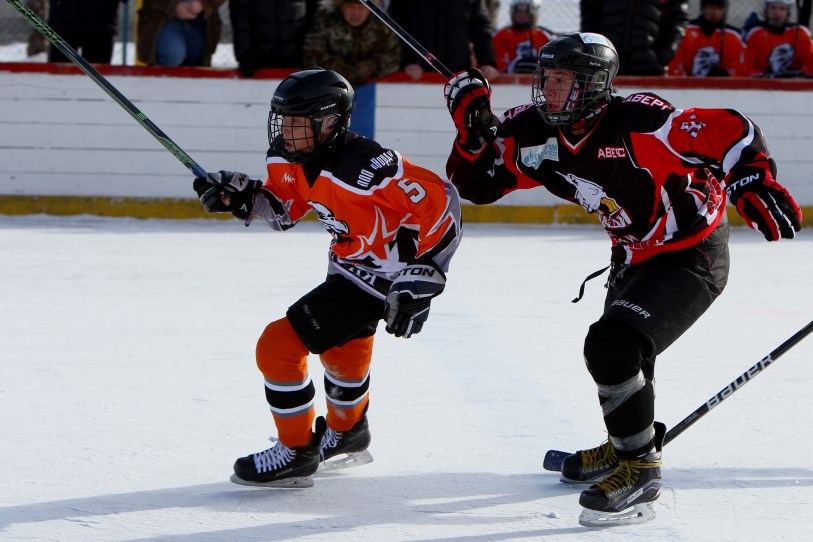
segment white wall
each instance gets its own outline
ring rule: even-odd
[[[0,72],[0,195],[64,195],[175,198],[192,198],[191,173],[89,78],[83,75],[57,75]],[[262,176],[267,145],[266,125],[268,102],[278,81],[120,76],[107,79],[198,163],[208,170],[235,169]],[[655,91],[679,107],[726,107],[738,109],[762,127],[773,155],[779,165],[779,181],[788,186],[803,206],[813,205],[813,144],[813,102],[809,91],[662,89]],[[384,145],[396,148],[414,162],[442,174],[453,137],[453,127],[444,107],[441,84],[378,84],[375,137]],[[494,85],[493,105],[496,112],[530,100],[529,85]],[[541,189],[512,194],[504,204],[547,205],[556,202]],[[621,88],[623,96],[641,89]]]

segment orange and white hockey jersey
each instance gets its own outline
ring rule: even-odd
[[[686,33],[674,58],[668,66],[668,75],[685,76],[704,76],[715,75],[714,69],[724,70],[730,76],[744,76],[745,46],[738,32],[732,27],[717,28],[707,36],[696,20],[686,26]]]
[[[349,132],[342,143],[332,148],[315,168],[309,161],[306,165],[292,164],[270,149],[267,158],[268,177],[255,200],[251,215],[264,219],[273,229],[282,231],[290,228],[312,210],[325,228],[333,237],[330,249],[329,274],[342,274],[372,294],[384,299],[396,273],[412,262],[430,263],[445,273],[461,237],[460,204],[455,187],[430,171],[410,163],[397,151],[381,147],[378,143]]]
[[[534,27],[530,29],[517,29],[510,26],[497,31],[493,37],[493,43],[496,60],[496,68],[503,73],[528,73],[527,66],[536,64],[539,49],[555,38],[551,32],[541,27]],[[525,61],[526,69],[518,69],[518,63]]]
[[[759,25],[749,30],[745,38],[746,50],[745,74],[750,75],[764,75],[778,77],[801,72],[811,65],[811,33],[806,27],[796,24],[786,26],[780,34],[763,25]]]

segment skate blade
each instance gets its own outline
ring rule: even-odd
[[[368,449],[363,451],[350,453],[346,454],[342,457],[337,458],[333,458],[321,464],[319,470],[323,472],[329,472],[358,466],[370,463],[374,460]]]
[[[620,512],[607,512],[585,509],[581,512],[579,519],[579,524],[586,527],[595,528],[600,528],[616,526],[639,524],[652,520],[655,516],[654,502],[640,503]]]
[[[290,489],[307,488],[312,487],[314,484],[311,476],[299,477],[295,477],[268,482],[263,483],[244,480],[235,474],[231,474],[230,481],[236,484],[255,487],[278,488],[286,488]]]

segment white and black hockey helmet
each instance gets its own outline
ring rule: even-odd
[[[354,107],[354,90],[350,83],[339,73],[319,67],[313,67],[291,74],[278,85],[271,100],[268,121],[268,131],[269,145],[285,158],[294,163],[302,163],[323,153],[342,137],[349,127],[351,114]],[[287,151],[282,143],[283,117],[303,117],[309,119],[313,134],[317,137],[322,131],[325,121],[330,121],[333,129],[329,136],[312,146],[307,152],[297,151]]]
[[[594,33],[572,33],[562,35],[543,46],[538,53],[538,66],[534,76],[532,88],[532,100],[543,119],[546,123],[555,126],[567,126],[585,117],[609,98],[613,91],[612,83],[619,69],[619,59],[615,47],[605,36]],[[552,70],[573,72],[574,78],[570,89],[563,89],[569,92],[566,102],[560,109],[555,111],[548,107],[545,95],[546,81]]]
[[[509,8],[509,14],[511,18],[512,24],[516,27],[529,29],[536,26],[539,15],[541,2],[538,0],[511,0]],[[520,10],[520,7],[527,10],[530,16],[527,22],[521,23],[514,19]]]

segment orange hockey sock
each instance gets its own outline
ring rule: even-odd
[[[355,339],[326,351],[320,356],[325,372],[325,385],[327,405],[327,422],[330,427],[338,431],[350,430],[361,418],[369,400],[369,368],[372,356],[373,336],[364,338]]]
[[[268,324],[258,341],[256,351],[257,364],[265,379],[266,397],[271,408],[280,441],[290,448],[308,445],[312,438],[312,429],[315,416],[314,405],[315,389],[308,373],[307,364],[308,351],[286,317]]]

